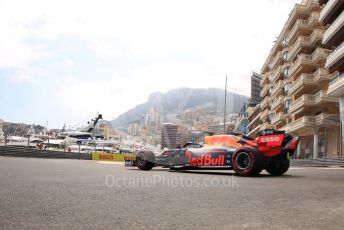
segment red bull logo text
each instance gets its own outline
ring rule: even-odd
[[[223,166],[225,162],[225,159],[224,155],[219,155],[219,156],[215,158],[210,154],[202,154],[201,156],[193,157],[192,158],[192,154],[190,152],[186,152],[186,155],[185,155],[188,159],[188,164],[191,166]]]

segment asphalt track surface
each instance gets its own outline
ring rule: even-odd
[[[159,168],[146,172],[116,164],[99,163],[94,161],[0,157],[0,229],[344,229],[344,168],[293,168],[283,177],[271,177],[264,172],[261,176],[253,178],[236,177],[229,171],[198,171],[180,172]]]

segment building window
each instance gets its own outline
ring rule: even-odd
[[[289,83],[285,85],[283,89],[284,96],[288,96],[289,95],[289,91],[290,85]]]
[[[274,116],[273,112],[272,114],[271,112],[269,115],[269,121],[271,122]]]
[[[289,66],[285,66],[287,67],[284,67],[284,78],[287,79],[288,78],[289,70]]]
[[[285,113],[287,113],[288,112],[290,107],[291,101],[290,99],[289,99],[285,101]]]
[[[288,45],[286,37],[285,38],[284,36],[283,41],[282,43],[283,47],[287,47]]]
[[[283,59],[286,63],[288,60],[288,51],[285,51],[283,54]]]

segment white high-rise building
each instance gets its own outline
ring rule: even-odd
[[[0,141],[3,141],[5,139],[3,129],[2,131],[3,125],[3,120],[0,119]]]

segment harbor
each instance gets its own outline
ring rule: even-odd
[[[17,130],[11,133],[7,133],[3,131],[4,122],[0,121],[0,147],[8,147],[14,149],[26,149],[59,152],[91,154],[94,153],[125,154],[131,154],[143,149],[151,150],[155,152],[159,152],[159,146],[154,146],[143,143],[139,143],[133,140],[126,139],[124,134],[118,134],[118,136],[105,137],[104,132],[104,123],[101,127],[98,122],[103,119],[101,114],[97,114],[97,116],[86,122],[87,125],[75,130],[66,129],[65,126],[61,129],[48,130],[44,126],[41,132],[35,132],[35,125],[30,126],[25,135],[15,135]]]

